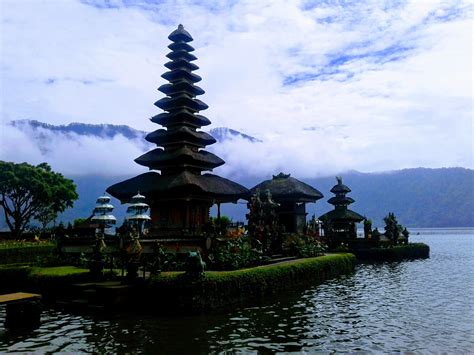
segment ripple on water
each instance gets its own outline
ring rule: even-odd
[[[52,310],[44,312],[41,327],[22,335],[16,335],[0,330],[0,352],[92,352],[103,353],[158,352],[162,353],[257,352],[312,352],[316,351],[379,352],[405,351],[424,352],[469,352],[474,350],[473,331],[474,279],[473,234],[457,232],[453,234],[422,234],[411,239],[428,243],[431,248],[431,259],[400,263],[364,264],[357,267],[354,273],[305,290],[286,293],[270,299],[266,303],[239,309],[229,313],[198,316],[161,317],[118,315],[106,317],[78,316]],[[0,308],[0,321],[4,319],[4,308]]]

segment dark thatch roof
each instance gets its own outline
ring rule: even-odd
[[[194,98],[189,98],[187,95],[183,94],[178,96],[172,97],[165,97],[155,102],[155,106],[156,106],[166,111],[171,110],[186,109],[193,112],[197,112],[208,108],[208,105],[198,99]]]
[[[338,195],[340,196],[335,196],[329,199],[328,198],[328,203],[335,205],[347,205],[351,204],[355,202],[351,197],[343,196],[342,196]]]
[[[152,117],[151,120],[153,122],[165,126],[178,125],[182,125],[186,124],[195,127],[199,127],[209,125],[212,123],[205,116],[194,114],[188,110],[183,109],[172,113],[161,113]]]
[[[336,177],[338,183],[336,185],[332,187],[330,191],[333,193],[338,194],[343,194],[351,192],[351,189],[347,186],[342,183],[342,177],[338,177],[340,176]]]
[[[196,167],[202,170],[210,170],[225,163],[223,160],[212,153],[202,150],[197,152],[188,147],[184,146],[180,148],[171,150],[165,150],[158,148],[150,151],[135,159],[138,164],[149,167],[151,169],[159,169],[173,167]]]
[[[319,217],[320,221],[321,220],[327,219],[334,222],[335,221],[342,221],[361,222],[364,218],[364,217],[357,213],[349,209],[343,208],[337,208],[324,214]]]
[[[193,39],[191,35],[185,30],[183,25],[179,24],[178,28],[171,33],[168,37],[171,41],[176,42],[189,42],[193,41]]]
[[[251,193],[255,193],[258,188],[262,192],[270,190],[273,199],[278,202],[283,201],[306,202],[314,202],[323,197],[323,194],[319,191],[311,186],[296,179],[287,174],[280,173],[269,180],[264,181],[251,189]]]
[[[150,133],[144,138],[150,142],[155,143],[160,146],[172,145],[181,144],[188,144],[200,147],[204,147],[211,144],[215,143],[216,141],[212,136],[205,132],[200,131],[196,131],[186,126],[182,126],[175,129],[166,130],[164,129],[160,129]]]
[[[107,190],[108,193],[122,201],[126,202],[139,191],[148,198],[155,200],[173,198],[185,198],[192,196],[213,199],[217,202],[235,202],[239,199],[245,197],[248,193],[248,189],[236,183],[224,178],[211,174],[200,175],[187,171],[168,175],[161,175],[157,172],[148,172],[135,177],[110,186]]]
[[[201,95],[205,93],[203,89],[185,80],[180,81],[172,83],[174,84],[168,83],[164,84],[159,87],[158,90],[163,93],[167,95],[174,95],[178,93],[186,93],[190,95]]]

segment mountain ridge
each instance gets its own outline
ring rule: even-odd
[[[381,225],[383,217],[390,212],[394,212],[402,224],[411,227],[474,227],[474,170],[463,168],[421,168],[394,170],[375,173],[366,173],[352,170],[340,173],[344,181],[352,190],[350,196],[356,201],[350,208],[372,219],[375,225]],[[68,135],[73,134],[91,136],[108,139],[121,135],[139,145],[142,150],[154,146],[143,139],[147,133],[125,125],[71,123],[67,125],[52,125],[32,120],[11,121],[12,126],[25,130],[30,129],[36,130],[33,136],[41,150],[41,144],[50,138],[43,130]],[[80,217],[87,217],[92,210],[96,197],[104,193],[107,187],[130,176],[124,176],[117,174],[111,176],[87,175],[71,175],[67,176],[76,181],[80,197],[74,209],[66,211],[59,219],[68,222]],[[300,178],[296,175],[291,175],[319,189],[325,197],[315,204],[309,204],[307,209],[309,217],[313,214],[319,216],[333,208],[326,201],[333,195],[328,191],[336,183],[333,175],[314,178]],[[216,139],[222,141],[235,138],[245,139],[254,144],[262,142],[257,138],[226,127],[218,127],[209,131]],[[237,220],[244,220],[246,211],[245,202],[237,205],[222,205],[222,212]],[[268,178],[278,171],[269,171],[266,178],[246,176],[242,178],[227,177],[249,188]],[[123,218],[125,209],[116,201],[118,219]],[[5,221],[0,218],[0,228],[5,227]]]
[[[375,226],[383,226],[383,217],[390,212],[394,212],[400,223],[408,227],[440,228],[445,227],[474,227],[474,170],[463,168],[415,168],[379,173],[370,173],[352,172],[342,174],[344,184],[348,185],[352,191],[348,196],[352,197],[355,201],[350,208],[372,220]],[[71,222],[76,218],[84,218],[90,216],[97,197],[103,194],[107,187],[130,176],[114,176],[85,175],[81,176],[67,176],[76,182],[79,199],[75,204],[73,209],[68,210],[59,217],[57,221]],[[315,204],[307,204],[308,219],[313,215],[320,216],[334,207],[326,202],[332,195],[329,191],[336,182],[335,178],[331,176],[308,179],[295,177],[316,188],[323,193],[324,197]],[[223,215],[227,215],[235,221],[245,221],[245,216],[247,212],[246,203],[243,201],[237,204],[222,204],[221,209]],[[267,178],[250,177],[236,180],[249,189]],[[119,221],[124,219],[126,207],[112,197],[112,202],[116,208],[114,213]],[[0,216],[0,227],[6,228],[4,220]]]
[[[144,139],[148,132],[139,130],[136,129],[127,125],[120,125],[103,123],[101,124],[91,124],[76,122],[63,125],[54,125],[35,120],[25,119],[23,120],[14,120],[9,123],[12,126],[21,130],[27,128],[31,128],[34,130],[42,129],[63,134],[73,133],[79,135],[93,136],[101,138],[113,138],[118,135],[121,135],[128,139]],[[262,140],[231,128],[225,127],[216,127],[204,132],[211,134],[218,142],[229,139],[236,138],[241,138],[254,143],[262,142]]]

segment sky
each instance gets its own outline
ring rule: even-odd
[[[66,137],[47,133],[51,149],[41,151],[30,138],[31,133],[7,125],[12,120],[33,119],[52,124],[66,124],[71,122],[125,124],[140,130],[151,131],[160,128],[148,119],[161,111],[152,104],[164,95],[155,90],[166,81],[159,76],[166,71],[168,36],[181,22],[191,34],[202,81],[197,84],[207,92],[199,98],[210,106],[202,113],[212,121],[212,127],[230,127],[262,140],[256,144],[237,138],[208,147],[227,162],[213,172],[229,177],[243,175],[266,176],[283,171],[305,178],[328,175],[350,170],[373,172],[419,167],[473,167],[472,24],[472,6],[469,1],[418,0],[414,1],[349,0],[305,1],[274,0],[218,1],[82,0],[1,0],[0,160],[36,163],[46,161],[65,174],[109,174],[132,175],[145,170],[132,161],[142,153],[142,144],[119,137],[107,140],[85,137]]]

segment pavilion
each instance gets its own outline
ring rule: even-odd
[[[285,174],[281,172],[277,175],[273,175],[272,180],[266,180],[249,190],[253,194],[257,192],[264,193],[269,190],[274,201],[280,205],[276,209],[279,224],[284,228],[284,232],[293,233],[303,233],[306,226],[306,203],[315,202],[324,197],[321,192],[307,184],[290,176],[290,174]]]

